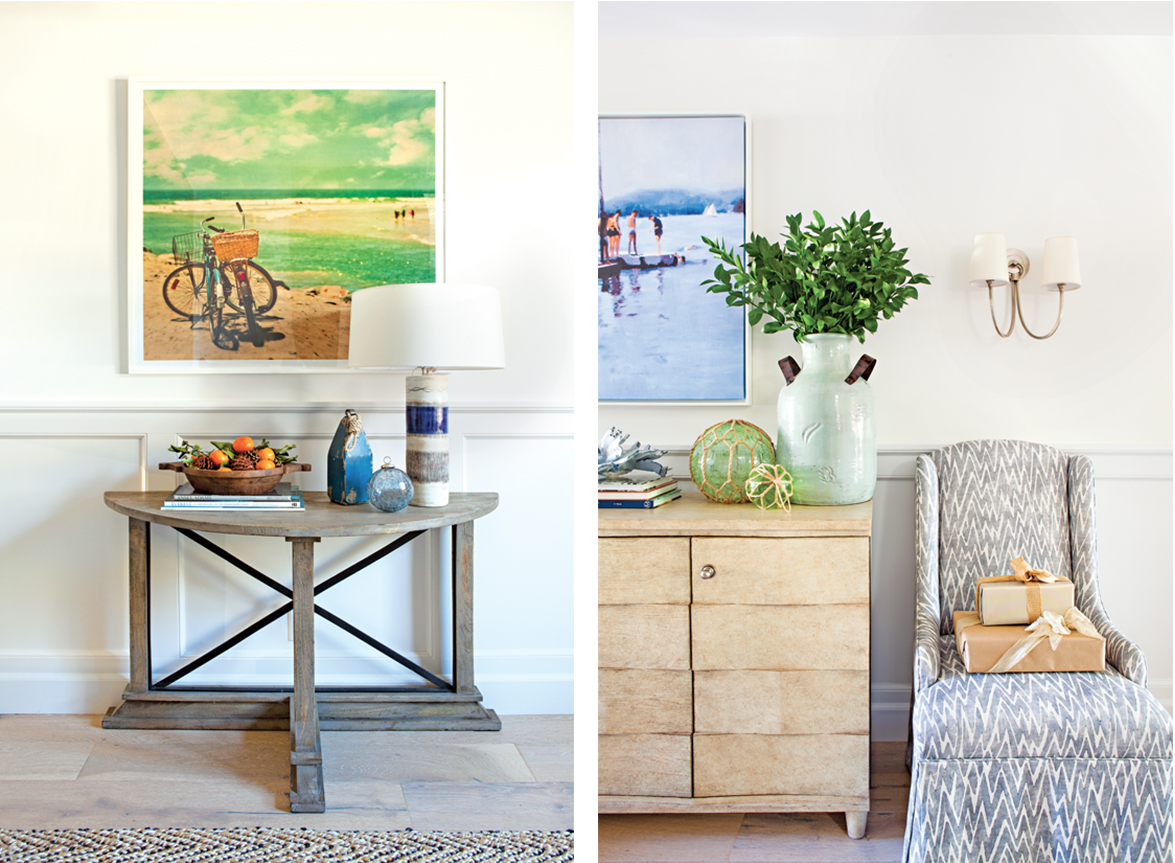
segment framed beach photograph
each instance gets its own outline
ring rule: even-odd
[[[357,81],[343,83],[150,81],[132,78],[128,83],[128,371],[132,373],[328,371],[347,367],[351,293],[373,285],[444,281],[443,200],[443,84]]]
[[[716,262],[701,238],[724,241],[728,248],[742,246],[748,234],[749,190],[749,128],[745,116],[603,116],[599,117],[598,373],[599,401],[675,404],[750,403],[750,330],[744,308],[726,306],[723,295],[707,293],[701,284],[712,276]]]

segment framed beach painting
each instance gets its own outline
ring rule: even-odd
[[[599,401],[675,404],[750,403],[750,331],[744,308],[728,307],[722,295],[707,293],[701,284],[712,275],[716,262],[701,239],[724,240],[728,248],[742,246],[748,234],[749,190],[749,128],[745,116],[600,116],[599,121],[598,373]]]
[[[443,83],[321,82],[213,82],[131,79],[128,83],[128,371],[132,373],[328,371],[347,367],[351,293],[373,285],[443,281]]]

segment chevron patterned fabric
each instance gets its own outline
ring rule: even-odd
[[[911,786],[903,860],[907,863],[1055,863],[1171,861],[1173,844],[1172,719],[1145,687],[1146,671],[1141,651],[1113,627],[1102,605],[1097,581],[1093,474],[1090,462],[1035,443],[973,440],[918,458],[916,473],[916,589],[915,702],[912,719]],[[1074,579],[1078,606],[1108,640],[1106,673],[966,674],[951,633],[953,611],[973,608],[975,581],[979,576],[1001,574],[1018,554],[1032,565]]]

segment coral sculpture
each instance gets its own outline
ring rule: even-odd
[[[654,472],[659,476],[665,476],[669,469],[654,460],[666,454],[666,450],[654,450],[649,447],[642,448],[639,441],[625,448],[624,443],[630,436],[613,427],[602,437],[598,450],[598,480],[625,474],[634,470],[642,470]]]
[[[780,509],[790,512],[790,499],[792,491],[792,477],[783,466],[775,464],[761,464],[753,468],[745,485],[745,492],[752,503],[763,510],[775,510]]]

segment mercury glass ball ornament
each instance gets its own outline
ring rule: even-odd
[[[414,494],[413,483],[406,473],[392,465],[390,457],[386,457],[380,469],[374,472],[368,481],[366,489],[368,501],[379,510],[392,513],[405,509],[409,504]]]

